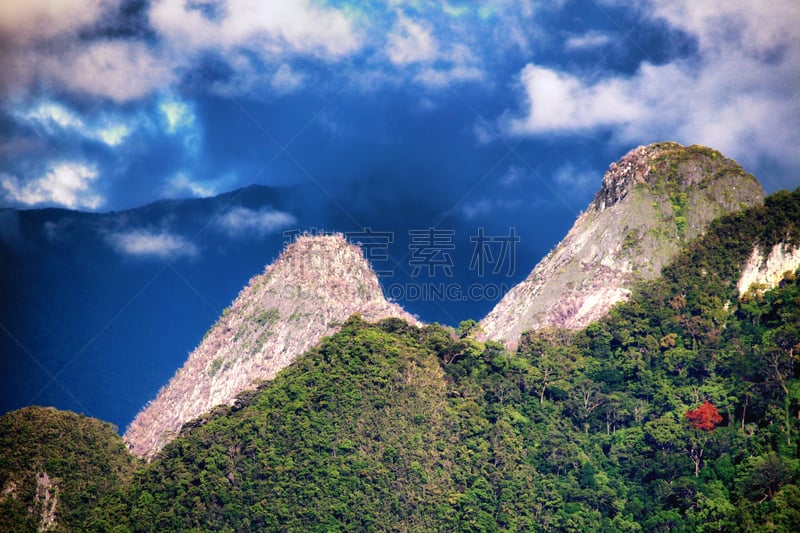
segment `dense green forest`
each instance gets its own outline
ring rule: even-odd
[[[800,279],[790,271],[773,290],[754,290],[740,298],[735,285],[755,243],[767,250],[780,241],[800,246],[800,191],[770,195],[764,205],[716,220],[705,237],[693,241],[658,280],[639,286],[628,303],[616,306],[607,318],[581,331],[547,330],[526,333],[513,354],[497,343],[473,340],[475,322],[464,322],[456,331],[436,325],[417,328],[395,318],[369,325],[357,316],[272,380],[241,396],[233,407],[221,407],[192,423],[149,464],[136,466],[124,452],[112,447],[102,453],[120,474],[115,477],[86,466],[85,480],[101,476],[115,481],[93,489],[97,497],[72,498],[63,515],[64,530],[127,531],[800,531]],[[18,470],[56,474],[49,464],[22,464],[18,449],[26,445],[5,416],[1,428],[0,485]],[[0,502],[3,519],[19,517],[20,530],[35,530],[14,498],[5,493]],[[82,488],[64,483],[61,493]],[[34,460],[48,461],[45,449]]]
[[[40,517],[45,516],[62,531],[78,531],[83,529],[93,508],[113,495],[121,497],[122,491],[126,490],[138,462],[127,451],[114,426],[108,423],[69,412],[50,408],[30,407],[0,416],[0,520],[0,532],[36,531],[43,522]]]

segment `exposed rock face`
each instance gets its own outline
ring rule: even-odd
[[[684,147],[675,143],[659,143],[636,148],[611,165],[604,176],[602,186],[585,213],[581,214],[564,240],[539,263],[526,280],[513,287],[481,323],[482,331],[486,337],[513,347],[524,331],[546,327],[581,328],[605,315],[612,305],[628,297],[633,284],[640,280],[656,278],[684,242],[701,234],[715,217],[763,202],[764,194],[758,182],[733,161],[710,149],[699,146]]]
[[[238,393],[251,387],[257,381],[270,379],[325,336],[334,333],[349,316],[359,312],[368,322],[390,317],[399,317],[416,324],[416,320],[396,305],[385,300],[377,278],[359,248],[346,242],[341,235],[311,237],[303,236],[287,247],[278,260],[252,279],[192,353],[184,365],[151,403],[140,412],[128,428],[124,438],[133,453],[139,456],[151,456],[177,435],[182,425],[221,404],[232,404]]]
[[[56,509],[58,505],[59,490],[57,485],[50,477],[47,472],[42,472],[37,475],[36,483],[36,494],[35,499],[37,507],[40,507],[41,516],[38,531],[42,532],[55,530],[57,525],[56,518]]]
[[[741,296],[753,287],[771,289],[777,286],[787,271],[794,272],[800,267],[800,249],[785,243],[779,243],[774,246],[767,255],[759,246],[754,247],[752,254],[745,265],[740,279],[736,286]]]
[[[46,471],[36,473],[35,493],[28,509],[29,514],[37,518],[37,532],[56,531],[58,525],[56,512],[59,499],[59,487]],[[22,495],[17,483],[11,479],[7,479],[0,494],[0,504],[9,499],[21,499]]]

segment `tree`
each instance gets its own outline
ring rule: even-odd
[[[699,430],[710,431],[716,428],[717,425],[722,422],[723,418],[719,413],[718,409],[712,404],[707,401],[698,408],[694,410],[688,410],[685,415],[692,427]]]
[[[529,358],[531,365],[529,373],[531,384],[538,392],[540,404],[544,403],[546,393],[556,382],[569,380],[576,371],[581,368],[583,359],[580,352],[573,343],[569,331],[554,329],[546,329],[537,331],[524,333],[517,351],[521,356]]]
[[[456,334],[459,339],[463,339],[473,334],[482,332],[482,328],[476,321],[471,319],[460,322],[460,323],[456,331]]]
[[[690,425],[696,430],[707,432],[712,431],[723,419],[714,405],[706,400],[700,407],[694,410],[689,410],[684,414],[688,420]],[[683,451],[690,458],[694,464],[694,473],[695,477],[699,477],[699,471],[703,456],[705,447],[710,437],[696,433],[690,436],[688,444]]]
[[[590,424],[589,419],[596,410],[606,402],[606,397],[600,391],[596,384],[591,379],[585,379],[578,382],[572,389],[571,394],[575,412],[583,424],[584,431],[588,434]]]
[[[695,478],[699,477],[700,466],[701,466],[704,454],[704,450],[710,438],[708,435],[702,435],[696,434],[694,435],[690,435],[683,451],[691,460],[694,466],[694,474]]]
[[[798,460],[783,457],[771,450],[769,453],[756,457],[751,457],[746,460],[739,473],[737,481],[740,485],[743,494],[751,500],[760,503],[774,498],[784,486],[797,484],[795,482],[800,474],[800,465]]]

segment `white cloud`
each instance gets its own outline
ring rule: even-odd
[[[180,197],[186,195],[203,198],[212,196],[218,193],[214,186],[191,180],[185,173],[179,173],[170,179],[163,193],[169,197]]]
[[[86,34],[119,16],[120,0],[27,0],[23,2],[0,2],[0,83],[7,91],[14,91],[35,84],[49,88],[54,85],[76,93],[106,98],[119,102],[137,99],[173,81],[173,73],[165,58],[155,56],[150,48],[141,41],[125,39],[112,40],[84,38]]]
[[[131,131],[130,127],[124,124],[116,123],[104,126],[97,130],[97,134],[98,138],[108,145],[111,146],[118,146]]]
[[[119,3],[117,0],[60,0],[56,2],[49,0],[26,0],[22,2],[8,1],[0,3],[0,34],[18,43],[22,43],[76,34],[82,29],[95,24],[110,12],[116,9]]]
[[[505,124],[493,124],[483,120],[479,120],[472,126],[473,134],[478,145],[485,145],[496,141],[509,134]],[[501,130],[501,126],[504,128]]]
[[[581,35],[573,35],[566,39],[564,47],[568,50],[583,50],[601,47],[610,43],[612,39],[608,33],[597,31],[590,31]]]
[[[197,118],[192,104],[173,97],[161,99],[158,105],[158,112],[161,114],[160,121],[164,129],[168,134],[176,136],[181,140],[187,156],[195,157],[199,154],[202,143],[202,129]]]
[[[550,69],[530,64],[521,71],[520,80],[526,94],[528,107],[527,114],[522,117],[511,119],[506,128],[513,134],[523,134],[581,130],[602,126],[610,126],[632,121],[643,116],[646,110],[637,100],[630,98],[630,87],[625,79],[612,78],[592,84],[586,83],[574,76]]]
[[[357,128],[346,120],[344,120],[334,112],[326,109],[318,114],[316,120],[316,124],[332,138],[340,142],[348,142],[357,137]]]
[[[221,0],[214,4],[214,13],[209,13],[183,0],[156,0],[151,7],[149,16],[152,27],[175,48],[188,52],[211,50],[229,53],[239,49],[246,49],[260,57],[267,63],[272,63],[278,57],[293,53],[323,58],[339,58],[360,48],[360,39],[350,19],[344,12],[307,0],[274,0],[267,2],[259,0]]]
[[[216,81],[210,86],[223,92],[240,94],[264,89],[270,81],[277,90],[287,92],[302,83],[302,75],[291,71],[284,59],[299,56],[335,61],[361,49],[362,39],[348,12],[322,5],[312,0],[221,0],[213,2],[188,2],[184,0],[156,0],[147,8],[150,26],[158,38],[158,46],[154,47],[139,39],[86,39],[81,37],[81,31],[94,28],[102,21],[110,21],[119,16],[119,1],[69,0],[54,2],[47,0],[31,0],[32,8],[0,6],[0,36],[6,28],[13,41],[6,52],[0,45],[0,79],[6,88],[22,88],[41,82],[81,94],[110,99],[117,102],[130,102],[170,88],[186,72],[196,68],[207,52],[218,56],[232,68],[232,78],[229,83]],[[275,64],[282,65],[274,76],[266,74]]]
[[[107,240],[118,252],[128,255],[143,257],[152,257],[164,259],[173,259],[183,256],[196,256],[199,252],[197,246],[193,243],[180,236],[164,231],[155,232],[141,229],[137,229],[132,231],[115,233],[108,235]]]
[[[264,235],[296,223],[296,218],[291,214],[267,208],[262,208],[257,211],[238,206],[232,208],[219,218],[217,223],[218,228],[233,236],[248,234]]]
[[[442,6],[442,11],[448,15],[452,17],[458,18],[466,15],[469,11],[469,7],[464,5],[452,5],[445,2]]]
[[[732,47],[741,51],[758,55],[769,54],[779,48],[789,45],[797,46],[797,40],[800,33],[800,4],[794,0],[771,0],[767,2],[754,2],[747,0],[727,0],[721,3],[686,0],[652,0],[645,9],[651,17],[665,20],[672,27],[681,29],[697,37],[700,48],[703,52],[712,54],[725,53]]]
[[[231,79],[211,82],[211,89],[230,94],[254,93],[271,87],[280,92],[295,90],[304,77],[289,67],[289,60],[299,57],[335,61],[362,50],[364,38],[355,21],[365,22],[354,8],[339,9],[311,0],[217,0],[194,2],[183,0],[155,0],[146,7],[149,25],[159,45],[152,45],[140,38],[110,38],[92,36],[95,30],[107,31],[124,18],[121,0],[30,0],[24,2],[0,1],[0,90],[15,92],[35,86],[68,90],[73,93],[108,99],[121,103],[133,101],[170,88],[185,74],[196,69],[209,53],[227,63],[231,70]]]
[[[92,209],[97,209],[104,203],[104,199],[93,188],[99,176],[97,169],[93,166],[85,163],[69,162],[60,162],[52,165],[44,176],[28,181],[22,181],[18,177],[0,173],[0,186],[5,192],[7,198],[13,202],[27,206],[48,205],[57,205],[73,209],[85,208]]]
[[[159,88],[169,85],[173,80],[174,76],[164,57],[156,57],[145,44],[133,41],[97,41],[58,62],[60,69],[52,65],[54,75],[69,89],[87,94],[105,97],[121,102],[138,99]]]
[[[370,66],[385,75],[378,81],[402,83],[411,79],[434,88],[451,83],[486,79],[481,67],[474,59],[465,62],[457,57],[460,51],[509,50],[511,40],[527,41],[533,4],[527,1],[503,2],[495,6],[419,4],[406,11],[405,2],[392,2],[388,6],[364,7],[357,3],[339,7],[314,0],[154,0],[145,7],[148,24],[158,46],[137,37],[112,39],[96,36],[95,30],[104,35],[124,18],[121,0],[66,0],[59,2],[33,0],[0,5],[0,35],[8,36],[9,46],[0,46],[0,89],[23,89],[35,86],[59,89],[125,103],[169,90],[211,58],[225,65],[218,70],[224,74],[208,82],[207,89],[223,96],[281,94],[299,89],[316,70],[299,71],[298,62],[310,59],[331,62],[362,54]],[[412,67],[396,80],[390,67]]]
[[[431,68],[427,68],[418,73],[414,78],[419,82],[432,87],[441,87],[455,82],[478,81],[484,79],[484,72],[479,68],[472,66],[455,66],[449,68],[439,69]]]
[[[187,103],[176,100],[166,100],[159,103],[159,108],[166,122],[166,129],[168,133],[176,133],[178,130],[189,127],[195,122],[195,115]]]
[[[27,111],[18,113],[21,118],[29,122],[35,122],[43,126],[49,133],[52,132],[54,126],[64,129],[73,129],[84,130],[86,127],[82,119],[70,110],[59,104],[48,102],[44,102],[39,105]]]
[[[398,65],[406,65],[414,63],[429,62],[434,60],[439,56],[438,46],[430,28],[425,25],[418,23],[399,13],[397,22],[389,35],[386,50],[389,60]]]
[[[425,113],[429,112],[434,111],[440,107],[436,102],[429,98],[424,97],[420,99],[417,105],[417,109],[421,112],[425,112]]]
[[[389,38],[387,53],[393,64],[404,67],[413,65],[419,67],[413,77],[414,81],[433,88],[439,88],[454,83],[483,80],[486,73],[477,65],[478,60],[469,48],[462,44],[455,44],[442,50],[431,34],[431,30],[401,15],[400,19]]]
[[[800,61],[800,25],[787,22],[799,19],[800,3],[779,2],[758,5],[735,1],[712,8],[704,2],[653,2],[653,15],[696,37],[699,47],[698,55],[659,65],[644,62],[634,74],[588,79],[566,72],[531,64],[522,69],[520,80],[525,100],[524,111],[516,116],[508,113],[500,120],[501,129],[511,135],[569,134],[602,128],[610,130],[617,142],[629,144],[668,140],[709,145],[749,166],[768,158],[789,169],[800,164],[797,148],[800,143],[800,77],[796,68]]]
[[[11,92],[22,90],[31,85],[39,84],[49,88],[55,86],[77,94],[106,98],[118,102],[128,102],[145,96],[157,89],[168,86],[175,80],[175,75],[167,57],[157,57],[149,47],[143,43],[131,40],[102,40],[91,42],[83,42],[76,36],[67,36],[47,42],[4,47],[0,45],[0,86]]]
[[[461,210],[464,216],[468,219],[474,219],[476,216],[488,214],[494,210],[494,202],[486,198],[481,198],[479,200],[465,204]]]
[[[270,82],[273,88],[280,93],[288,93],[294,91],[302,85],[305,79],[305,75],[292,69],[288,64],[283,63],[272,76]]]
[[[48,135],[52,135],[61,131],[78,134],[83,137],[100,141],[112,147],[121,144],[126,137],[131,133],[133,126],[120,118],[111,116],[102,116],[90,124],[64,105],[50,101],[44,101],[28,109],[18,110],[14,113],[18,120],[39,127]]]

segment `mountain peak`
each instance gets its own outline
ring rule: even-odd
[[[734,161],[723,156],[720,152],[701,145],[683,146],[674,142],[660,142],[636,147],[610,165],[603,178],[601,186],[590,205],[590,209],[601,211],[621,202],[635,186],[644,184],[651,187],[671,188],[681,190],[706,183],[723,174],[738,174],[745,179],[749,175]]]
[[[764,194],[758,182],[734,161],[707,147],[695,145],[686,147],[674,142],[666,142],[637,147],[612,164],[604,175],[601,187],[586,211],[577,220],[565,239],[538,264],[526,280],[512,288],[480,324],[487,337],[513,346],[524,331],[546,327],[581,328],[603,316],[615,302],[627,299],[634,284],[640,280],[656,278],[685,242],[703,233],[713,218],[762,202]]]
[[[325,336],[334,333],[347,318],[358,312],[369,322],[396,316],[412,323],[418,322],[400,307],[385,300],[376,275],[358,246],[348,243],[341,234],[318,236],[302,235],[286,247],[280,257],[261,274],[254,277],[210,330],[182,367],[152,402],[141,411],[130,425],[124,437],[134,454],[141,456],[151,456],[178,434],[183,424],[207,412],[216,405],[233,403],[237,395],[258,381],[270,379]]]
[[[650,158],[660,150],[657,145],[640,146],[628,152],[619,161],[612,163],[603,178],[601,187],[590,204],[590,208],[601,211],[621,201],[636,184],[646,183],[650,170]]]

